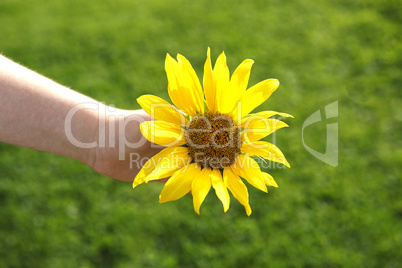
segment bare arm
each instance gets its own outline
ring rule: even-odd
[[[159,151],[161,147],[154,147],[142,137],[138,127],[139,123],[152,119],[140,110],[136,111],[115,110],[111,111],[102,104],[90,98],[56,83],[0,55],[0,141],[11,144],[70,157],[87,164],[100,173],[116,179],[128,181],[133,180],[140,166],[130,163],[130,155],[135,154],[135,159],[150,157]]]

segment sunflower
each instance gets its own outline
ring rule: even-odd
[[[245,208],[247,215],[251,214],[248,191],[242,179],[258,189],[267,192],[267,186],[278,187],[272,176],[262,171],[254,158],[263,158],[290,166],[280,149],[273,144],[261,140],[275,131],[288,125],[281,121],[269,117],[276,115],[284,117],[293,117],[289,114],[272,111],[251,112],[269,98],[279,85],[279,81],[275,79],[267,79],[247,89],[251,68],[255,61],[248,59],[244,60],[230,77],[224,52],[219,56],[213,68],[211,62],[209,47],[204,68],[203,89],[197,76],[189,61],[182,55],[177,55],[177,61],[167,54],[165,64],[168,81],[168,93],[174,105],[154,95],[143,95],[137,99],[140,106],[156,120],[140,123],[141,134],[149,141],[167,147],[147,161],[135,178],[133,184],[134,188],[142,183],[169,177],[159,197],[159,203],[176,200],[191,192],[193,197],[194,210],[199,214],[200,207],[212,187],[223,205],[224,212],[228,210],[230,202],[229,190],[233,195]]]

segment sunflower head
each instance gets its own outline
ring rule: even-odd
[[[241,144],[240,130],[230,117],[226,115],[217,113],[208,113],[196,116],[189,122],[186,134],[186,142],[188,146],[189,154],[195,163],[199,164],[204,168],[208,167],[214,169],[219,169],[228,168],[234,163],[237,156],[240,152]]]
[[[278,129],[288,126],[283,122],[269,117],[276,115],[284,117],[293,117],[289,114],[272,111],[265,111],[257,113],[249,113],[267,99],[280,86],[277,79],[267,79],[247,89],[253,60],[244,60],[230,77],[224,52],[219,56],[213,68],[210,57],[210,51],[208,47],[207,58],[204,67],[203,88],[189,61],[181,55],[177,55],[177,61],[167,54],[165,65],[168,81],[168,92],[174,106],[159,97],[151,95],[141,96],[138,101],[142,108],[156,120],[140,124],[141,133],[150,141],[167,147],[148,161],[134,179],[133,188],[144,182],[170,177],[160,195],[160,203],[178,199],[192,191],[194,208],[198,214],[201,205],[211,188],[214,189],[226,212],[229,207],[230,200],[228,189],[239,202],[244,205],[248,216],[251,212],[247,188],[242,179],[260,190],[267,192],[266,186],[278,187],[271,175],[262,171],[253,157],[258,157],[283,164],[290,167],[282,152],[273,144],[261,140]]]

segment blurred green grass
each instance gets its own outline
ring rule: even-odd
[[[165,53],[186,55],[201,78],[207,46],[212,48],[213,59],[224,50],[232,71],[245,58],[255,59],[250,85],[270,77],[281,80],[281,88],[260,108],[288,112],[296,117],[287,121],[291,127],[277,132],[277,143],[287,157],[293,168],[269,170],[281,187],[266,194],[249,187],[253,215],[247,217],[242,206],[232,197],[231,209],[224,215],[219,201],[211,192],[201,209],[201,217],[194,213],[190,196],[165,204],[158,204],[158,195],[163,185],[155,183],[132,189],[130,183],[118,182],[98,175],[82,164],[66,158],[0,143],[0,267],[398,267],[402,262],[402,202],[401,181],[402,145],[400,140],[402,111],[401,106],[402,69],[401,14],[398,1],[295,1],[165,1],[112,0],[102,1],[44,1],[2,0],[0,4],[0,53],[59,82],[96,99],[126,109],[138,109],[136,98],[147,92],[167,98],[167,83],[164,71]],[[302,123],[315,111],[336,100],[339,104],[339,165],[334,168],[316,159],[306,151],[301,140]],[[315,150],[325,151],[325,121],[305,129],[306,143]]]

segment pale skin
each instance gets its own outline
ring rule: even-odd
[[[148,159],[160,151],[162,147],[152,144],[143,137],[139,129],[139,123],[153,119],[142,110],[133,110],[109,109],[101,103],[57,83],[26,68],[0,55],[0,142],[60,155],[75,159],[86,164],[98,173],[117,180],[126,181],[133,181],[141,166]],[[74,141],[80,142],[79,147],[71,139],[71,134]],[[66,127],[71,130],[66,132]],[[70,120],[66,120],[70,114]],[[71,112],[74,107],[78,107]]]

